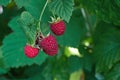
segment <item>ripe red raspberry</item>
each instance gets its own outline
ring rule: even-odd
[[[59,36],[64,34],[66,28],[65,24],[63,20],[58,20],[58,21],[51,23],[50,26],[51,31],[56,35]]]
[[[54,36],[50,35],[41,40],[40,45],[40,47],[42,47],[44,52],[49,55],[52,56],[56,54],[57,54],[58,50],[58,45],[56,39],[55,40]]]
[[[37,56],[39,52],[38,48],[35,48],[29,45],[26,45],[24,48],[24,52],[27,57],[32,58]]]

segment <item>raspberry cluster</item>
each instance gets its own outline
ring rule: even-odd
[[[32,58],[36,57],[38,54],[40,49],[41,50],[42,49],[47,55],[52,56],[53,56],[58,53],[58,44],[55,37],[51,34],[50,34],[47,36],[43,36],[42,32],[41,34],[40,32],[39,36],[37,32],[36,43],[35,41],[35,46],[30,46],[28,43],[24,48],[24,52],[27,57]],[[66,27],[64,21],[60,19],[56,19],[58,20],[53,20],[50,24],[50,28],[53,33],[58,36],[65,34],[64,33],[66,28],[64,27]]]

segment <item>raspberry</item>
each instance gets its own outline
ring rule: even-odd
[[[38,48],[35,48],[29,45],[27,45],[24,47],[24,51],[25,55],[29,58],[32,58],[37,56],[39,52]]]
[[[63,20],[59,20],[59,21],[51,23],[50,26],[51,31],[56,35],[59,36],[64,34],[66,28],[65,24]]]
[[[50,35],[41,40],[40,45],[40,47],[42,47],[44,52],[49,55],[52,56],[56,54],[57,54],[58,50],[58,45],[56,39],[55,40],[54,36]]]

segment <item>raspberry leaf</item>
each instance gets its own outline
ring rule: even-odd
[[[22,29],[21,28],[21,27],[17,21],[19,17],[15,17],[17,18],[12,18],[14,19],[10,21],[9,24],[10,28],[14,31],[12,33],[5,37],[5,40],[4,38],[2,47],[3,55],[6,67],[8,68],[13,67],[17,67],[29,65],[36,64],[40,65],[46,60],[47,56],[48,55],[46,55],[42,52],[40,52],[38,56],[32,59],[27,58],[24,53],[24,47],[26,44],[26,38],[24,33]]]
[[[3,74],[7,73],[8,70],[6,68],[4,64],[4,59],[3,61],[4,56],[3,58],[3,53],[1,49],[1,46],[0,48],[0,75]]]
[[[29,4],[24,5],[24,7],[34,18],[38,20],[40,16],[40,14],[43,8],[46,1],[47,0],[35,0],[37,1],[33,0],[30,0]],[[44,15],[43,13],[43,17],[41,21],[42,22],[46,22],[47,24],[49,20],[50,22],[50,18],[51,14],[48,9],[48,6],[45,10]]]
[[[115,3],[118,4],[116,5],[120,7],[120,0],[115,0]]]
[[[97,61],[97,65],[96,68],[97,72],[102,72],[106,71],[106,72],[112,68],[114,64],[116,64],[119,60],[120,62],[120,56],[119,58],[120,54],[120,38],[119,34],[120,36],[120,31],[112,24],[107,23],[103,22],[99,22],[97,25],[97,27],[96,27],[94,35],[93,34],[94,38],[93,36],[94,42],[94,55],[96,60],[94,61]]]
[[[98,0],[100,1],[96,0],[91,0],[87,1],[83,0],[80,0],[80,2],[83,6],[84,7],[91,13],[96,13],[94,14],[100,18],[98,19],[101,19],[106,22],[109,22],[110,24],[110,22],[115,24],[116,25],[120,25],[120,14],[119,16],[120,10],[120,0],[106,0],[102,1]]]
[[[105,80],[119,80],[120,78],[120,63],[116,65],[115,65],[111,71],[105,75]]]
[[[0,5],[8,6],[6,5],[11,2],[11,0],[0,0]]]
[[[84,69],[90,71],[92,70],[92,62],[91,55],[85,54],[87,55],[82,56],[84,57],[73,56],[69,57],[68,60],[68,61],[70,72],[74,72],[80,69]],[[78,66],[78,64],[79,64],[79,65]]]
[[[37,28],[37,21],[35,21],[35,20],[30,13],[26,12],[23,12],[21,15],[20,20],[19,18],[19,22],[26,35],[27,39],[27,41],[30,45],[34,45],[36,40]]]
[[[17,6],[20,8],[30,3],[30,0],[14,0]]]
[[[66,20],[68,23],[72,14],[74,2],[73,0],[52,0],[52,1],[49,6],[52,12],[56,14],[61,17],[62,17],[62,19]]]

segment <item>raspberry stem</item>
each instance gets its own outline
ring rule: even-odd
[[[37,32],[41,32],[40,28],[42,17],[46,8],[49,1],[50,0],[46,0],[46,2],[44,6],[40,15],[38,26],[37,30],[39,31]]]
[[[87,35],[88,33],[88,36],[90,36],[92,35],[92,24],[90,20],[90,16],[87,11],[83,8],[81,8],[81,11],[84,18],[86,22],[86,28],[88,31]]]

